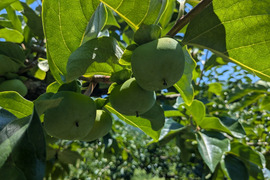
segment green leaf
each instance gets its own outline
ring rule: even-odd
[[[118,44],[116,40],[110,37],[102,37],[100,38],[96,38],[88,41],[81,46],[74,52],[71,55],[68,61],[67,68],[67,75],[66,80],[69,81],[73,80],[86,73],[86,72],[90,72],[87,74],[100,74],[99,70],[100,71],[108,75],[109,75],[115,70],[113,69],[118,67],[113,67],[114,65],[117,66],[117,59],[121,58],[122,52],[122,51]],[[88,69],[92,63],[93,65],[89,71]],[[98,63],[104,63],[100,65],[102,66],[98,66]],[[108,62],[111,64],[106,64]]]
[[[52,64],[50,61],[52,61],[55,66],[53,70],[51,67],[51,70],[56,71],[54,76],[59,73],[66,75],[66,67],[69,56],[80,46],[84,37],[84,33],[88,23],[95,10],[98,5],[97,0],[90,1],[86,0],[77,1],[71,0],[43,0],[42,22],[43,20],[44,33],[46,37],[47,45],[47,51],[50,55],[49,62],[50,65]]]
[[[196,138],[198,142],[198,149],[204,161],[211,171],[212,172],[214,172],[217,165],[221,160],[222,157],[225,152],[229,151],[230,144],[229,140],[224,137],[221,133],[215,132],[199,132],[196,134]]]
[[[107,11],[108,15],[107,22],[106,21],[106,26],[114,26],[120,28],[121,28],[114,15],[114,14],[111,9],[110,9],[106,7],[105,7]]]
[[[0,10],[1,10],[13,3],[19,0],[1,0],[0,3]]]
[[[25,56],[23,51],[21,47],[18,45],[14,43],[10,42],[0,42],[0,54],[10,57],[12,59],[17,62],[24,63],[25,59]]]
[[[13,115],[13,114],[6,110],[0,107],[0,131],[10,122],[16,119],[17,119],[17,117]]]
[[[131,59],[133,51],[138,47],[136,44],[132,44],[128,46],[127,46],[122,55],[119,61],[120,64],[123,65],[131,65]]]
[[[92,16],[86,28],[85,32],[85,36],[83,40],[83,42],[86,42],[97,37],[98,37],[99,32],[102,30],[105,25],[107,21],[108,15],[106,7],[102,4],[100,4],[97,8],[93,15]]]
[[[228,95],[229,96],[228,100],[229,99],[228,103],[230,103],[239,99],[248,94],[253,92],[262,93],[267,93],[268,88],[270,88],[270,83],[260,80],[253,84],[249,84],[239,85],[234,89],[231,91],[233,92]]]
[[[0,92],[0,99],[1,99],[0,103],[0,107],[1,107],[7,110],[13,114],[18,118],[22,118],[31,115],[33,110],[33,104],[32,102],[25,99],[20,95],[16,92],[11,91],[7,92]]]
[[[163,9],[161,10],[162,14],[161,14],[159,19],[159,23],[163,29],[168,25],[174,12],[175,6],[175,0],[164,0],[162,1],[163,3]]]
[[[244,138],[246,135],[245,131],[243,127],[239,121],[237,120],[235,120],[229,117],[220,117],[220,120],[224,126],[225,125],[228,128],[233,136],[237,138]]]
[[[10,6],[9,6],[5,8],[7,12],[8,16],[8,18],[11,22],[13,26],[13,28],[19,31],[20,32],[22,32],[22,24],[19,18],[20,17],[16,15],[16,11]]]
[[[205,116],[205,106],[201,101],[195,100],[194,100],[190,106],[189,106],[185,104],[184,105],[187,110],[192,117],[198,125],[202,121]]]
[[[222,123],[219,118],[215,117],[204,117],[199,123],[198,125],[202,128],[208,130],[214,130],[224,132],[229,134],[232,135],[231,131],[224,125]]]
[[[109,104],[105,105],[105,107],[108,111],[109,111],[114,114],[120,119],[127,123],[128,124],[138,128],[144,132],[146,134],[151,137],[154,141],[158,141],[159,135],[160,135],[160,131],[154,131],[152,128],[150,120],[141,117],[131,116],[127,116],[123,115],[117,111]]]
[[[13,29],[6,28],[2,28],[1,30],[0,28],[0,38],[4,38],[7,42],[8,41],[16,43],[20,43],[22,42],[24,38],[22,34],[18,31]]]
[[[261,97],[265,96],[265,94],[256,92],[254,93],[252,93],[247,96],[246,96],[243,98],[242,98],[240,102],[236,102],[234,107],[233,105],[232,107],[232,111],[234,112],[238,111],[242,111],[244,109],[248,106],[252,105],[252,104],[257,102]]]
[[[182,125],[178,123],[171,119],[166,119],[165,122],[164,126],[161,131],[159,139],[159,143],[162,145],[167,143],[178,135],[182,130],[186,128]]]
[[[183,76],[181,78],[174,86],[181,95],[181,96],[186,104],[189,106],[191,105],[194,98],[194,91],[191,81],[192,83],[192,73],[196,66],[196,63],[191,56],[187,50],[186,47],[183,47],[183,50],[185,54],[185,67]]]
[[[213,2],[191,21],[189,25],[183,41],[184,44],[198,46],[196,47],[206,48],[223,58],[231,61],[241,66],[247,70],[257,75],[266,81],[270,81],[270,67],[269,54],[270,38],[269,34],[270,26],[270,11],[269,13],[270,5],[269,1],[237,0],[213,0]]]
[[[27,24],[31,30],[34,34],[34,35],[39,37],[41,39],[45,38],[44,37],[42,24],[41,17],[36,14],[34,10],[29,7],[26,3],[21,2],[22,5],[24,9],[22,13],[23,15],[27,17]]]
[[[151,0],[136,0],[132,1],[126,0],[113,0],[115,1],[109,0],[99,0],[114,11],[126,21],[133,29],[137,30],[146,17],[148,13],[149,7],[150,9],[150,4]]]
[[[11,72],[15,73],[19,70],[20,66],[21,65],[15,62],[10,58],[4,55],[1,55],[0,53],[0,75],[5,75],[7,73],[13,73]]]
[[[0,150],[1,154],[0,159],[0,179],[12,179],[18,175],[22,175],[22,179],[42,179],[45,174],[45,163],[46,159],[45,144],[45,140],[42,127],[39,119],[35,111],[32,115],[21,119],[17,119],[8,124],[0,133]],[[5,173],[8,166],[13,173]]]
[[[262,109],[269,110],[270,112],[270,96],[265,96],[260,104],[260,108]]]
[[[231,143],[231,149],[229,153],[231,153],[233,154],[243,161],[249,162],[255,164],[261,168],[265,167],[266,163],[263,155],[258,152],[250,147],[241,143],[233,142],[235,143]]]
[[[245,180],[249,180],[249,174],[247,169],[244,163],[239,159],[233,155],[229,155],[231,154],[227,155],[226,155],[224,159],[225,166],[224,171],[226,171],[228,175],[231,180],[240,180],[238,179]]]
[[[264,179],[263,176],[262,168],[264,168],[266,164],[264,156],[260,153],[248,146],[240,143],[234,142],[236,143],[231,143],[231,151],[228,153],[232,154],[244,162],[249,172],[250,177],[248,178],[251,179],[257,180],[261,179]]]
[[[59,152],[58,155],[58,157],[59,161],[60,161],[66,164],[71,164],[75,165],[77,161],[77,160],[81,159],[81,160],[83,159],[81,155],[76,151],[72,151],[68,149],[64,149],[64,150]]]
[[[229,62],[224,61],[221,57],[219,57],[214,54],[210,57],[211,58],[207,60],[204,66],[205,71],[207,71],[214,67],[221,65],[224,65],[228,63]]]
[[[222,91],[222,84],[220,83],[216,83],[218,82],[209,84],[209,86],[208,91],[213,93],[217,95],[221,95]]]

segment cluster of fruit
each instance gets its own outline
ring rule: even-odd
[[[44,116],[44,127],[47,133],[52,136],[60,139],[73,140],[92,141],[104,136],[109,132],[112,126],[112,119],[109,113],[103,110],[96,109],[96,105],[92,98],[88,96],[74,92],[68,91],[61,91],[52,95],[48,100],[61,100],[56,106],[45,111]]]
[[[185,62],[184,53],[181,46],[178,41],[172,38],[164,37],[147,43],[140,46],[135,49],[132,55],[131,60],[131,65],[134,77],[128,80],[121,85],[118,85],[111,91],[109,99],[112,106],[114,108],[121,113],[125,115],[134,116],[145,116],[143,115],[152,109],[150,108],[157,106],[154,106],[156,99],[155,91],[165,89],[173,85],[180,80],[183,74],[184,70]]]

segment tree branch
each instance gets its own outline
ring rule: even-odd
[[[195,17],[204,9],[213,1],[211,0],[202,0],[198,5],[194,7],[191,11],[184,16],[183,16],[179,19],[177,21],[170,31],[166,34],[171,37],[175,36],[185,25],[186,25]]]

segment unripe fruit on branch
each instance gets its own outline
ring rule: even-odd
[[[73,140],[80,139],[86,136],[90,130],[93,126],[95,120],[96,114],[96,106],[94,101],[89,97],[78,93],[66,91],[62,91],[53,95],[50,99],[58,98],[62,98],[62,100],[57,107],[49,109],[44,113],[44,128],[48,134],[57,138],[69,140]]]
[[[115,87],[112,91],[109,97],[112,107],[124,115],[137,116],[146,112],[154,105],[156,98],[155,92],[153,91],[147,91],[141,88],[137,83],[134,77],[125,82],[121,85]]]
[[[135,49],[132,55],[131,62],[132,70],[136,79],[138,84],[145,90],[154,91],[164,89],[169,87],[173,85],[180,80],[182,76],[184,71],[185,61],[184,53],[181,46],[178,41],[172,38],[165,37],[150,42],[142,45]]]
[[[96,113],[96,118],[93,126],[88,134],[83,138],[80,140],[87,141],[91,141],[95,140],[104,136],[111,130],[112,126],[112,118],[109,113],[103,110],[97,110]]]
[[[0,92],[5,91],[14,91],[18,92],[21,96],[25,96],[27,94],[28,90],[24,83],[21,80],[17,79],[10,79],[12,80],[7,80],[2,82],[0,85]]]

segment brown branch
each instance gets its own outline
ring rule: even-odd
[[[82,76],[78,78],[81,80],[86,81],[92,83],[98,83],[102,82],[107,84],[111,84],[112,82],[110,80],[110,76],[99,75],[95,75],[91,77],[86,77]]]
[[[179,19],[177,21],[170,31],[166,34],[171,37],[175,36],[183,27],[184,27],[195,17],[204,9],[213,1],[211,0],[202,0],[198,5],[194,7],[191,11],[184,16],[183,16]]]

